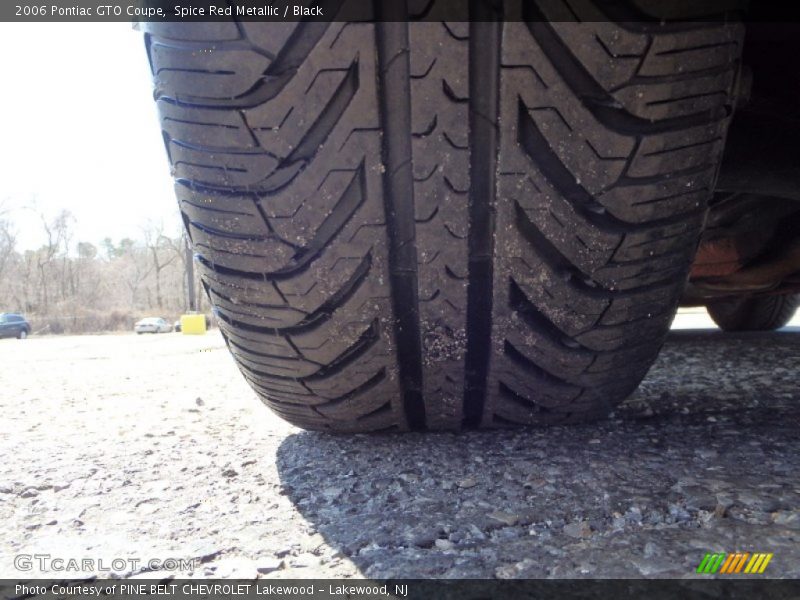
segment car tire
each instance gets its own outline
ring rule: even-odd
[[[415,23],[277,23],[147,24],[146,43],[167,152],[175,179],[180,208],[219,327],[242,373],[266,404],[287,421],[308,429],[358,432],[569,423],[601,418],[637,387],[660,350],[688,276],[731,119],[743,29],[736,23],[647,24],[547,23],[533,1],[523,4],[529,22]],[[621,22],[640,18],[616,13]]]
[[[737,298],[716,302],[708,305],[707,310],[713,321],[722,329],[729,332],[752,331],[772,331],[784,327],[791,320],[800,304],[800,294],[769,296],[750,298]]]
[[[17,336],[18,339],[27,339],[28,335],[28,331],[25,329],[21,329]]]

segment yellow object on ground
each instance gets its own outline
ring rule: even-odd
[[[181,331],[184,334],[206,334],[206,324],[205,315],[201,314],[185,314],[180,317]]]

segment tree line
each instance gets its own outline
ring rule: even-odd
[[[74,240],[74,217],[65,209],[52,216],[39,214],[42,244],[35,250],[18,248],[16,228],[9,212],[0,210],[0,312],[21,312],[31,321],[34,333],[73,333],[130,330],[137,319],[147,316],[161,316],[170,320],[189,310],[209,310],[183,235],[176,237],[166,234],[162,224],[150,222],[143,226],[138,239],[124,238],[117,241],[107,237],[97,244]]]

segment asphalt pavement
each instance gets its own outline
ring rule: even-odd
[[[107,565],[117,558],[121,577],[168,575],[141,565],[152,559],[189,559],[193,565],[174,574],[201,577],[468,577],[491,578],[586,577],[692,577],[705,552],[773,552],[765,577],[800,577],[800,328],[795,325],[777,333],[729,335],[713,329],[675,329],[641,388],[607,421],[587,426],[470,433],[336,436],[305,432],[285,424],[261,405],[241,378],[216,330],[202,337],[113,335],[0,340],[0,407],[0,577],[53,576],[52,565],[34,563],[28,571],[18,557],[45,553],[54,558],[89,558]],[[698,311],[681,316],[677,326],[710,326]]]

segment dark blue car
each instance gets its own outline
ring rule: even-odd
[[[30,333],[31,329],[30,325],[22,315],[11,313],[0,313],[0,338],[11,337],[15,337],[19,339],[25,339]]]

